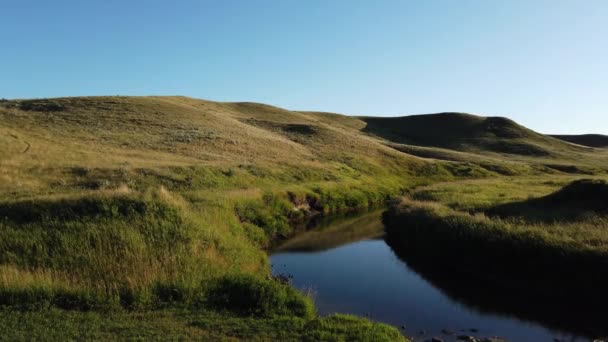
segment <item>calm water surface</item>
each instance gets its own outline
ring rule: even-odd
[[[275,274],[293,275],[293,284],[300,289],[312,290],[320,314],[347,313],[370,317],[374,320],[391,324],[401,329],[405,325],[405,334],[421,341],[431,337],[440,337],[446,341],[454,340],[455,336],[442,334],[442,330],[450,330],[456,333],[482,337],[499,336],[510,341],[554,341],[555,337],[563,341],[587,341],[591,339],[565,331],[560,331],[546,327],[540,323],[518,318],[517,313],[499,314],[476,309],[463,303],[475,300],[475,291],[467,291],[472,298],[456,299],[427,280],[426,275],[415,271],[397,256],[383,238],[383,227],[379,211],[337,221],[301,234],[279,246],[271,256],[271,263]]]

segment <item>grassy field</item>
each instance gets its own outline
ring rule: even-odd
[[[298,112],[255,103],[221,103],[182,97],[128,97],[115,96],[2,101],[0,107],[0,304],[4,309],[0,325],[24,322],[21,327],[11,326],[16,338],[27,337],[46,315],[75,325],[64,333],[96,323],[91,338],[147,333],[133,322],[160,318],[177,335],[191,340],[215,330],[224,332],[212,338],[272,339],[289,325],[294,333],[287,338],[304,338],[310,330],[301,325],[318,324],[320,337],[351,340],[350,330],[361,338],[379,330],[391,337],[395,329],[348,317],[318,319],[309,297],[271,279],[265,250],[272,242],[292,235],[295,224],[315,215],[366,209],[402,194],[445,203],[450,210],[479,211],[501,204],[547,194],[575,179],[583,177],[606,177],[608,150],[580,146],[535,133],[508,120],[460,114],[445,114],[398,118],[359,118],[330,113]],[[190,315],[204,311],[204,323],[189,325],[174,311],[176,307]],[[133,327],[105,332],[101,326],[123,323]],[[251,335],[236,334],[242,324],[252,324]],[[218,328],[219,321],[230,321],[235,326]]]
[[[600,204],[595,208],[589,206],[577,207],[567,203],[575,200],[579,205],[585,203],[571,196],[572,188],[582,189],[586,194],[590,191],[584,187],[586,182],[577,181],[547,196],[503,204],[502,198],[495,198],[495,206],[483,207],[477,206],[471,210],[471,202],[484,206],[490,201],[486,198],[479,201],[469,200],[468,212],[454,209],[439,202],[422,201],[403,198],[393,206],[391,211],[386,216],[389,220],[402,218],[407,221],[412,216],[412,222],[421,222],[414,225],[421,230],[419,234],[424,234],[428,227],[432,227],[419,218],[425,217],[445,224],[445,228],[437,228],[446,235],[451,234],[462,235],[460,242],[464,242],[468,233],[473,239],[473,235],[488,236],[484,239],[496,243],[509,239],[514,245],[530,243],[535,246],[555,247],[566,253],[578,251],[592,252],[602,255],[608,252],[608,239],[605,206]],[[608,189],[605,181],[595,181],[593,186]],[[419,229],[412,226],[411,229]]]
[[[605,336],[608,332],[602,321],[597,319],[608,303],[608,297],[604,290],[608,283],[608,218],[605,204],[608,197],[608,183],[603,179],[574,180],[570,177],[562,177],[539,183],[538,178],[468,181],[436,184],[415,190],[410,196],[398,199],[384,215],[384,221],[387,227],[387,241],[409,264],[436,274],[439,268],[443,275],[436,275],[434,279],[445,283],[448,273],[452,279],[466,279],[477,284],[482,283],[489,294],[482,294],[495,304],[493,309],[504,308],[508,312],[519,312],[521,316],[532,315],[534,320],[546,321],[556,327],[571,326],[580,333],[592,336]],[[547,315],[548,307],[558,311],[565,305],[586,319],[567,324],[559,314]],[[510,298],[507,303],[499,300],[503,296]]]
[[[114,312],[110,313],[65,311],[61,310],[31,311],[5,311],[0,311],[0,328],[3,332],[2,340],[11,341],[32,341],[89,340],[97,341],[120,340],[155,340],[238,341],[243,339],[254,341],[384,341],[405,341],[399,332],[392,328],[348,315],[338,315],[310,320],[288,316],[269,318],[242,317],[206,311],[160,310],[144,312]]]

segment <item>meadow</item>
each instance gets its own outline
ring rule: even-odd
[[[603,254],[605,218],[591,217],[586,225],[522,224],[479,216],[475,213],[503,204],[548,194],[578,178],[605,178],[608,153],[603,149],[578,145],[535,133],[505,119],[491,119],[455,113],[406,118],[360,118],[328,113],[290,111],[266,105],[251,103],[221,103],[182,97],[128,97],[114,96],[2,101],[0,109],[0,324],[18,339],[47,335],[73,339],[86,326],[91,332],[87,339],[150,337],[169,333],[183,339],[270,339],[395,340],[400,334],[393,328],[351,316],[317,317],[311,298],[272,278],[265,249],[276,241],[293,236],[297,225],[315,216],[361,210],[384,204],[397,196],[408,195],[434,217],[448,217],[465,231],[469,226],[484,227],[485,236],[499,236],[550,244],[560,251]],[[409,210],[410,202],[403,202],[398,210]],[[145,328],[158,321],[158,328]]]

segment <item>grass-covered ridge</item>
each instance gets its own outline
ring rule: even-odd
[[[506,118],[498,117],[483,117],[462,113],[442,113],[429,115],[417,115],[393,118],[363,118],[367,123],[365,130],[396,142],[412,145],[440,147],[467,151],[484,150],[502,153],[521,155],[547,156],[559,149],[574,151],[576,148],[556,139],[548,137],[530,130]]]
[[[574,181],[555,192],[539,198],[533,198],[522,201],[503,204],[487,210],[488,214],[505,218],[512,217],[519,218],[531,222],[569,222],[583,220],[594,217],[608,216],[608,184],[605,180],[599,179],[582,179]]]

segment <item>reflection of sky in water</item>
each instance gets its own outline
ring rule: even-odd
[[[293,275],[293,284],[299,288],[311,288],[316,292],[315,300],[320,313],[325,314],[336,312],[351,313],[363,316],[370,314],[372,319],[389,323],[399,327],[405,324],[407,335],[415,336],[421,329],[437,336],[442,329],[458,330],[475,328],[480,330],[479,336],[500,336],[513,341],[551,341],[560,334],[546,329],[539,325],[493,314],[480,313],[452,300],[431,285],[397,258],[383,240],[368,240],[358,242],[321,252],[307,253],[296,252],[272,254],[271,261],[275,273],[287,273]],[[574,339],[570,337],[565,340],[587,341],[585,339]]]

